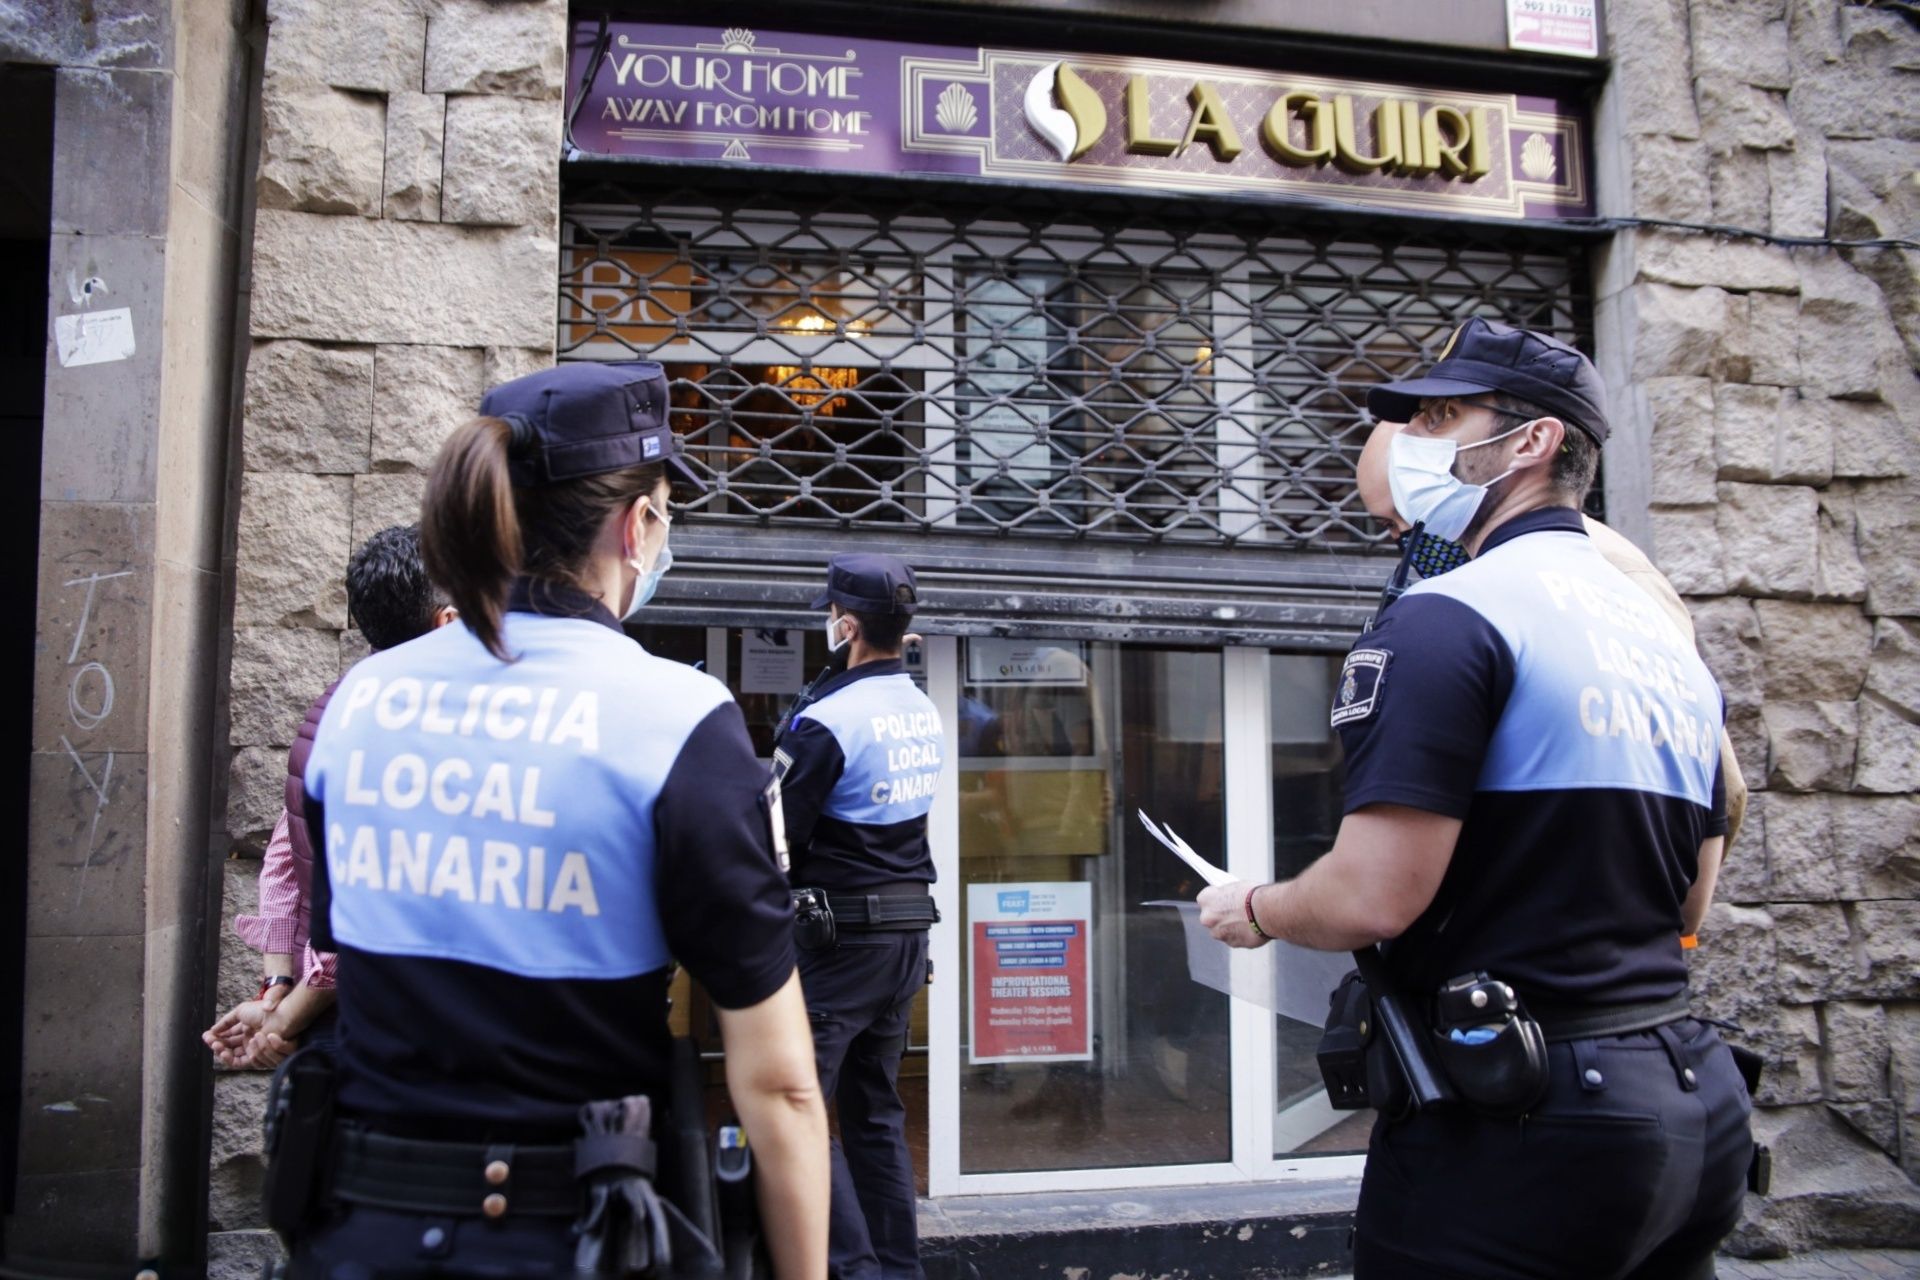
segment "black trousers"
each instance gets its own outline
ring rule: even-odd
[[[910,1004],[926,980],[927,930],[842,933],[834,950],[801,954],[799,966],[812,1029],[821,1088],[838,1121],[839,1137],[832,1145],[829,1274],[834,1280],[921,1280],[913,1170],[905,1133],[905,1110],[897,1091],[898,1069],[906,1041]]]
[[[1656,1030],[1549,1045],[1551,1084],[1543,1103],[1525,1118],[1498,1122],[1459,1111],[1426,1112],[1394,1125],[1378,1121],[1372,1135],[1356,1221],[1355,1280],[1701,1280],[1712,1277],[1714,1249],[1738,1220],[1751,1153],[1750,1101],[1730,1054],[1711,1026],[1687,1019]]]

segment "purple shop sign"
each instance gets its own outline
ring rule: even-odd
[[[575,25],[569,82],[574,98],[598,56],[591,83],[573,114],[572,145],[592,155],[883,174],[956,174],[1048,185],[1304,197],[1371,206],[1509,218],[1574,218],[1592,215],[1587,121],[1572,104],[1531,97],[1446,91],[1157,60],[934,46],[789,33],[629,22],[608,24],[604,49],[598,20]]]

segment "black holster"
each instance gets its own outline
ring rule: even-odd
[[[326,1045],[311,1045],[298,1050],[278,1067],[271,1083],[265,1118],[266,1172],[262,1191],[266,1223],[284,1238],[291,1238],[312,1223],[323,1203],[334,1129],[336,1064]]]
[[[1332,1108],[1339,1110],[1373,1109],[1391,1119],[1400,1119],[1415,1109],[1414,1098],[1395,1051],[1384,1032],[1371,989],[1358,970],[1348,971],[1330,997],[1329,1014],[1316,1056]]]
[[[811,953],[831,951],[837,946],[837,928],[834,914],[824,891],[812,888],[796,888],[791,891],[792,904],[795,915],[795,943],[799,949]]]
[[[1331,1107],[1337,1110],[1362,1110],[1371,1107],[1374,1094],[1368,1075],[1369,1050],[1373,1041],[1374,1023],[1366,986],[1356,970],[1347,973],[1329,997],[1329,1013],[1316,1055]]]
[[[1387,985],[1376,951],[1355,952],[1359,968],[1346,976],[1330,998],[1330,1013],[1318,1054],[1331,1105],[1338,1109],[1372,1108],[1390,1120],[1399,1120],[1418,1110],[1459,1103],[1477,1114],[1501,1119],[1521,1115],[1539,1103],[1548,1086],[1546,1039],[1540,1024],[1528,1015],[1512,988],[1480,972],[1445,983],[1427,1010],[1416,1011]],[[1481,1043],[1464,1043],[1451,1036],[1456,1027]]]

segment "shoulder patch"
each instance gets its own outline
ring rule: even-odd
[[[1353,649],[1345,659],[1336,691],[1330,721],[1333,727],[1372,716],[1378,706],[1382,695],[1385,673],[1392,653],[1383,649]]]

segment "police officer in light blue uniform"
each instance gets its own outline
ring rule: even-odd
[[[800,963],[822,1089],[837,1108],[840,1137],[833,1150],[830,1274],[840,1280],[918,1280],[923,1275],[918,1256],[914,1180],[897,1080],[912,999],[929,978],[928,929],[938,918],[928,891],[935,878],[926,823],[947,750],[939,714],[902,667],[902,640],[918,598],[913,570],[894,556],[855,552],[834,558],[816,608],[826,608],[829,649],[846,657],[846,669],[822,683],[781,734],[775,753],[799,916]]]
[[[1355,1280],[1504,1280],[1546,1276],[1606,1280],[1703,1280],[1713,1274],[1713,1250],[1738,1218],[1753,1148],[1745,1083],[1713,1027],[1691,1017],[1681,935],[1696,932],[1711,900],[1727,826],[1720,762],[1722,695],[1685,634],[1590,542],[1579,513],[1608,430],[1603,384],[1586,356],[1555,338],[1476,318],[1460,326],[1428,376],[1372,389],[1375,414],[1409,425],[1390,440],[1389,475],[1395,509],[1414,532],[1463,546],[1472,559],[1414,584],[1383,611],[1346,657],[1330,711],[1346,760],[1345,816],[1331,852],[1284,884],[1212,886],[1200,895],[1203,923],[1231,945],[1259,945],[1271,936],[1324,949],[1380,948],[1381,969],[1408,1007],[1428,1012],[1456,1093],[1488,1081],[1475,1059],[1516,1045],[1490,1001],[1519,1001],[1544,1034],[1544,1047],[1509,1106],[1454,1102],[1377,1119],[1356,1215]]]
[[[294,1275],[462,1274],[549,1275],[572,1270],[583,1190],[574,1177],[583,1103],[646,1096],[656,1109],[665,1101],[669,1054],[665,996],[673,960],[686,965],[719,1006],[734,1101],[755,1150],[778,1274],[805,1280],[824,1274],[826,1135],[795,966],[788,887],[773,853],[769,788],[737,706],[718,680],[643,651],[619,625],[647,601],[670,564],[667,466],[685,469],[667,425],[667,384],[658,364],[567,364],[496,388],[442,449],[429,479],[422,524],[423,555],[464,623],[365,659],[344,678],[319,727],[305,777],[307,815],[316,845],[314,939],[339,955],[341,1038],[331,1193],[293,1242]]]

